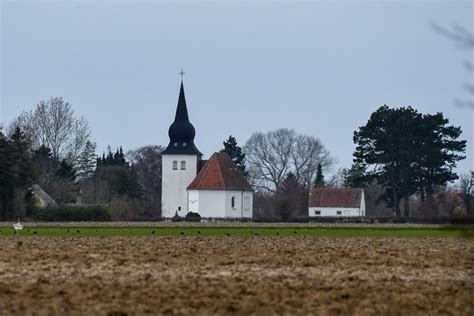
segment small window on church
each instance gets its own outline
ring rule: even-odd
[[[173,161],[173,170],[177,170],[178,168],[178,162],[177,161]]]
[[[174,147],[177,147],[178,145],[178,143],[176,141],[174,144]]]
[[[231,201],[231,208],[234,209],[235,209],[235,198],[236,197],[232,196]]]
[[[183,147],[186,147],[187,145],[187,143],[185,141],[183,144]]]
[[[181,170],[186,170],[186,161],[181,161]]]

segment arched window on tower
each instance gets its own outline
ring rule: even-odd
[[[231,201],[231,208],[234,209],[235,209],[235,196],[232,196]]]
[[[181,161],[181,170],[186,170],[186,161]]]
[[[173,170],[178,170],[178,161],[173,161]]]

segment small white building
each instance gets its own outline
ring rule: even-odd
[[[189,211],[198,213],[203,217],[247,218],[251,218],[253,214],[253,189],[241,172],[226,153],[214,153],[201,169],[191,184],[187,188],[188,191]]]
[[[310,193],[309,200],[309,217],[331,216],[338,217],[338,216],[345,217],[365,216],[366,212],[365,198],[363,189],[359,188],[340,189],[334,188],[313,188]]]

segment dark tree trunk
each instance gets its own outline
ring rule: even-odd
[[[410,215],[409,208],[409,197],[404,197],[404,216],[407,217]]]
[[[471,212],[471,197],[470,190],[467,194],[467,195],[465,199],[466,210],[467,215],[474,215],[474,214],[471,214],[474,212]]]
[[[7,219],[8,200],[5,196],[4,194],[2,197],[1,195],[1,219],[2,221],[6,221]]]
[[[393,198],[393,210],[396,216],[400,216],[400,201],[397,190],[394,187],[392,192]]]

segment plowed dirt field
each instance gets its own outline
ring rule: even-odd
[[[17,246],[17,237],[0,237],[0,315],[131,315],[154,314],[177,315],[331,315],[344,314],[367,315],[461,314],[474,315],[474,240],[461,238],[329,238],[304,237],[182,237],[27,237],[22,246]]]

